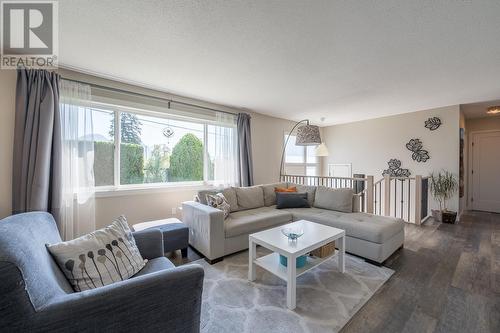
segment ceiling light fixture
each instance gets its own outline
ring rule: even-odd
[[[499,114],[500,112],[500,106],[491,106],[493,107],[488,107],[487,112],[489,114]]]

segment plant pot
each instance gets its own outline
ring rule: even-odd
[[[432,216],[435,221],[440,222],[442,221],[442,211],[440,210],[434,210],[433,208],[432,212]]]
[[[454,224],[456,220],[457,214],[458,213],[450,211],[432,210],[432,216],[434,220],[439,222],[446,223]]]
[[[442,212],[442,222],[445,223],[449,223],[454,224],[456,220],[457,214],[457,212],[445,211],[447,212]]]

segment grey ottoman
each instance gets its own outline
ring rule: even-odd
[[[186,225],[176,218],[169,218],[167,219],[159,220],[134,224],[133,227],[134,231],[139,231],[147,229],[157,229],[162,231],[163,236],[164,248],[164,253],[174,251],[180,249],[183,257],[187,257],[188,240],[189,236],[189,230]]]

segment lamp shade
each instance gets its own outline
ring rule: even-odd
[[[320,134],[319,127],[315,125],[310,125],[309,124],[298,127],[297,132],[296,141],[295,145],[300,146],[312,146],[321,144],[321,139]]]
[[[329,156],[329,152],[327,146],[323,143],[322,143],[316,147],[315,150],[315,155],[319,157],[324,157]]]

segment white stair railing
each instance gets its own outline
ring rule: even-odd
[[[316,176],[292,175],[281,175],[281,181],[303,185],[324,186],[332,188],[352,188],[356,194],[357,202],[360,211],[385,216],[390,216],[400,218],[407,222],[419,225],[428,217],[428,177],[424,177],[420,175],[413,177],[395,177],[385,176],[374,183],[374,176],[354,177],[338,177]]]
[[[419,174],[414,177],[394,177],[386,176],[374,183],[374,213],[378,215],[390,216],[400,218],[408,222],[420,225],[428,216],[428,177],[424,177]]]

